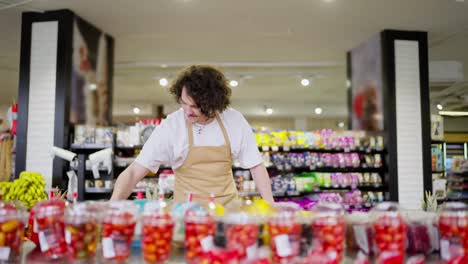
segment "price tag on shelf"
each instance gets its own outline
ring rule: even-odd
[[[290,147],[288,146],[283,146],[283,149],[285,152],[290,151]]]
[[[275,152],[279,151],[279,147],[277,146],[272,146],[272,151],[277,151]]]
[[[262,151],[265,151],[263,152],[268,151],[269,151],[269,147],[267,146],[262,146]]]

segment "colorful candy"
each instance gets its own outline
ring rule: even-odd
[[[299,256],[300,246],[301,228],[301,224],[296,221],[293,213],[289,212],[281,212],[272,217],[268,223],[269,234],[271,238],[270,242],[270,246],[272,251],[273,256],[272,258],[274,263],[291,263],[295,257]]]
[[[184,243],[186,252],[185,251],[185,256],[188,263],[199,263],[198,260],[203,254],[205,252],[211,250],[214,246],[213,238],[214,238],[216,227],[214,218],[204,212],[188,211],[185,217],[185,239]]]
[[[63,257],[67,251],[64,233],[65,228],[64,221],[65,202],[63,200],[54,199],[52,200],[44,201],[35,205],[35,221],[34,225],[37,230],[40,248],[43,253],[48,257],[52,259],[55,259]]]
[[[227,240],[227,249],[234,249],[238,252],[240,260],[246,259],[247,257],[251,258],[255,256],[257,246],[257,242],[259,234],[259,226],[253,217],[247,215],[242,213],[232,214],[228,215],[225,224],[226,224],[225,231],[226,236]]]
[[[0,202],[0,247],[2,250],[2,254],[0,254],[0,262],[5,261],[11,263],[15,263],[20,261],[21,249],[22,242],[24,235],[24,225],[26,218],[26,212],[25,208],[18,203],[4,202]]]
[[[153,214],[144,215],[142,219],[142,243],[143,259],[148,263],[162,263],[166,262],[169,258],[171,250],[171,244],[173,232],[174,224],[170,215],[166,213],[162,214],[155,213]]]
[[[440,248],[442,259],[450,261],[455,261],[459,256],[468,255],[468,213],[466,204],[461,203],[448,203],[440,214],[439,221],[440,244]]]

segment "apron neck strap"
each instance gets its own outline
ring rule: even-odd
[[[225,139],[225,144],[230,147],[230,141],[226,130],[224,126],[218,113],[217,114],[216,112],[215,117],[222,131],[224,139]],[[189,146],[192,147],[193,145],[193,134],[192,123],[191,123],[187,120],[186,119],[186,123],[188,131]]]

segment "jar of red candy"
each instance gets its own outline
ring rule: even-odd
[[[328,263],[335,263],[337,264],[341,262],[343,258],[343,252],[345,237],[345,228],[344,209],[341,204],[329,203],[319,203],[313,208],[312,231],[312,247],[309,256],[326,256],[328,260]]]
[[[216,229],[215,219],[205,211],[199,208],[197,209],[190,209],[186,212],[184,217],[185,227],[185,239],[184,243],[185,247],[185,257],[188,263],[199,263],[199,260],[203,253],[209,251],[214,248],[214,237]]]
[[[113,201],[109,203],[108,208],[104,213],[102,223],[102,255],[105,261],[127,261],[131,253],[132,239],[134,234],[138,213],[138,208],[132,201]]]
[[[19,202],[6,202],[0,201],[0,262],[15,263],[20,263],[21,250],[22,242],[24,235],[25,222],[27,218],[27,212],[25,207]]]
[[[440,253],[443,260],[449,261],[453,261],[458,258],[468,255],[468,208],[466,204],[457,202],[447,203],[440,213],[438,222],[440,237]]]
[[[419,211],[410,211],[407,215],[408,228],[407,231],[407,245],[406,252],[410,255],[422,254],[427,255],[429,254],[436,248],[438,236],[437,235],[437,228],[435,224],[436,214],[427,212]]]
[[[69,259],[76,262],[85,262],[95,257],[99,238],[99,216],[91,207],[91,203],[78,203],[66,209],[65,214],[65,238],[67,245]]]
[[[259,235],[259,223],[255,217],[242,212],[237,213],[233,213],[226,215],[224,220],[225,226],[225,231],[227,242],[227,248],[230,249],[237,250],[240,259],[243,260],[248,258],[249,259],[256,257],[257,242]]]
[[[57,199],[53,199],[51,200],[43,201],[36,204],[33,209],[35,211],[34,224],[34,228],[38,236],[40,248],[41,250],[48,258],[55,259],[63,257],[67,251],[64,233],[64,214],[66,206],[65,201]]]
[[[154,201],[145,203],[142,221],[142,249],[145,262],[150,263],[164,263],[169,259],[171,251],[171,245],[173,234],[174,223],[172,217],[163,207],[160,201]]]
[[[375,241],[377,252],[378,263],[403,263],[405,251],[406,239],[407,225],[400,211],[397,203],[389,202],[384,202],[375,206],[371,211]]]
[[[297,217],[295,212],[285,211],[274,214],[268,221],[268,229],[270,237],[270,246],[272,253],[272,259],[274,263],[291,263],[299,255],[300,251],[301,229],[302,228],[301,223]]]

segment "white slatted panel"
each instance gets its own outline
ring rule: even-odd
[[[28,116],[27,146],[26,161],[26,170],[39,172],[45,177],[47,186],[50,187],[52,183],[53,159],[50,150],[53,145],[54,139],[55,96],[56,84],[58,24],[57,20],[50,22],[36,22],[32,24],[30,74]]]
[[[396,94],[396,117],[398,164],[398,180],[399,202],[402,207],[410,209],[419,209],[423,195],[423,182],[422,139],[421,116],[420,83],[419,52],[419,46],[417,41],[395,40],[395,64]]]

